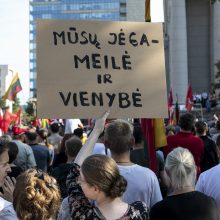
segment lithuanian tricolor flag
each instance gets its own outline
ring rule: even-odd
[[[18,74],[17,72],[11,83],[8,89],[3,97],[4,100],[8,99],[9,100],[14,101],[17,93],[21,91],[22,89],[18,75]]]

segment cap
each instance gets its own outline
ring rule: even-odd
[[[23,134],[28,131],[28,128],[23,128],[16,126],[15,125],[12,129],[14,135],[19,135]]]

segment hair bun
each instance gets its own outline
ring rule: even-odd
[[[114,198],[119,197],[121,197],[125,191],[127,186],[127,180],[122,176],[120,174],[118,178],[117,178],[113,184],[111,189],[110,190],[110,197]]]

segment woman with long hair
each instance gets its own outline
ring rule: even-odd
[[[121,200],[121,195],[126,191],[127,181],[120,174],[116,162],[111,158],[104,155],[92,155],[93,148],[100,134],[104,129],[105,121],[110,112],[106,112],[102,118],[96,120],[95,126],[87,141],[78,154],[70,170],[70,173],[67,180],[67,184],[69,188],[69,201],[71,217],[76,220],[85,219],[101,220],[116,219],[124,220],[131,219],[137,220],[141,219],[146,220],[150,219],[148,209],[144,203],[137,201],[131,204],[127,204]]]

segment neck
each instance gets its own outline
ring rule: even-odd
[[[192,131],[189,131],[181,129],[181,132],[188,133],[192,133]]]
[[[175,189],[172,194],[172,195],[176,195],[184,193],[191,192],[195,190],[193,186],[186,186],[184,187]]]
[[[132,162],[130,160],[130,156],[129,152],[127,152],[123,154],[118,155],[118,154],[111,152],[111,155],[113,159],[114,159],[117,164],[122,165],[132,164]]]

